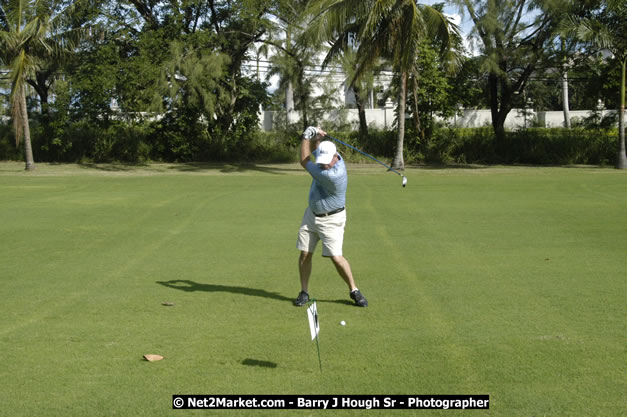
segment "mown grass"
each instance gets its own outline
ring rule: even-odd
[[[400,178],[374,165],[351,165],[345,252],[370,307],[362,309],[350,306],[347,291],[329,261],[316,256],[310,291],[317,300],[321,323],[320,345],[323,373],[319,371],[315,344],[310,341],[305,311],[290,305],[299,289],[295,240],[310,181],[298,165],[39,165],[35,173],[25,173],[21,164],[1,162],[0,289],[4,318],[0,321],[0,416],[150,416],[183,415],[258,416],[361,415],[622,416],[626,414],[625,322],[627,207],[627,178],[622,171],[589,167],[562,168],[482,167],[408,169],[408,188],[401,188]],[[172,411],[172,394],[490,394],[490,411],[286,410]],[[149,363],[141,358],[144,353],[162,354],[164,361]]]

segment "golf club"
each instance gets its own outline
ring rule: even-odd
[[[407,182],[407,178],[399,172],[386,164],[380,161],[374,157],[362,151],[357,148],[327,134],[325,136],[330,139],[348,147],[375,161],[384,166],[389,170],[397,174],[402,177],[402,187],[406,187]]]

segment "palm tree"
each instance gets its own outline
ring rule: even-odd
[[[625,139],[625,126],[624,122],[627,57],[627,4],[622,0],[602,0],[597,11],[590,16],[571,19],[567,28],[576,33],[577,37],[612,53],[621,65],[621,76],[619,122],[619,147],[617,158],[616,169],[627,169],[627,161]]]
[[[268,59],[269,49],[267,44],[262,43],[257,48],[257,45],[253,45],[252,49],[254,53],[256,65],[256,75],[257,81],[260,81],[260,63],[263,57]]]
[[[31,170],[35,168],[32,149],[26,99],[27,80],[33,77],[37,71],[43,68],[50,59],[60,59],[61,51],[68,51],[74,46],[75,35],[85,33],[86,28],[80,28],[60,34],[57,29],[60,25],[67,24],[67,19],[78,6],[81,1],[72,2],[69,6],[56,10],[59,3],[53,0],[0,0],[0,66],[7,68],[10,73],[10,106],[17,147],[23,139],[26,165],[26,170]]]
[[[569,90],[568,71],[572,64],[573,59],[569,57],[573,54],[573,48],[569,46],[567,40],[560,36],[559,43],[560,48],[559,50],[561,58],[562,84],[562,103],[564,119],[564,126],[567,130],[571,128],[569,101]]]
[[[36,15],[34,2],[23,0],[8,0],[0,2],[0,64],[10,70],[10,105],[15,135],[16,145],[18,147],[23,137],[25,152],[26,170],[31,170],[35,167],[33,158],[26,102],[26,77],[36,69],[39,63],[37,58],[30,54],[30,50],[36,43],[40,43],[44,40],[46,19]]]
[[[355,103],[358,111],[359,127],[359,136],[364,139],[368,137],[368,126],[366,116],[366,109],[368,97],[368,93],[372,91],[374,87],[374,71],[363,72],[357,77],[355,77],[357,58],[356,52],[353,48],[346,47],[339,62],[343,71],[346,76],[346,87],[351,88],[355,98]],[[329,62],[323,61],[323,69],[327,66]]]
[[[285,102],[287,122],[290,125],[296,123],[294,110],[297,108],[301,109],[302,114],[301,123],[304,130],[310,123],[307,110],[312,87],[310,77],[307,76],[306,69],[314,65],[312,59],[315,55],[310,48],[302,46],[295,48],[288,49],[278,43],[271,43],[277,51],[270,59],[271,66],[266,75],[268,79],[276,75],[280,76],[280,80],[279,84],[280,90],[285,92]]]
[[[264,42],[275,49],[274,53],[270,59],[270,70],[267,74],[267,78],[277,75],[280,77],[280,88],[285,94],[285,103],[286,117],[288,125],[296,123],[295,102],[295,97],[302,111],[302,120],[303,128],[308,127],[307,106],[309,99],[310,81],[306,78],[305,68],[312,66],[312,58],[315,54],[314,47],[306,42],[301,38],[302,30],[300,20],[308,0],[276,0],[268,12],[273,15],[275,23],[269,37]]]
[[[400,79],[400,87],[398,103],[398,127],[396,151],[392,166],[397,169],[404,169],[403,151],[405,128],[405,117],[408,75],[414,66],[420,41],[424,39],[438,39],[444,55],[450,50],[457,28],[438,10],[430,6],[418,4],[413,0],[318,0],[313,2],[308,11],[313,18],[310,30],[317,35],[320,40],[330,41],[334,44],[329,53],[338,53],[341,48],[336,47],[339,41],[342,47],[349,31],[353,33],[358,56],[354,80],[371,68],[378,58],[388,59]]]

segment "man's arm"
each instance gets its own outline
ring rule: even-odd
[[[310,161],[310,157],[312,152],[312,149],[316,149],[320,141],[318,140],[312,140],[304,138],[301,142],[300,153],[300,163],[303,168],[306,168],[307,163]]]
[[[310,138],[306,135],[307,131],[303,134],[303,138],[301,142],[300,153],[300,163],[303,168],[306,168],[307,164],[310,160],[311,152],[316,149],[318,146],[322,137],[327,134],[321,129],[316,127],[316,134],[314,137]]]

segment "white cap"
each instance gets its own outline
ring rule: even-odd
[[[322,165],[330,164],[337,151],[336,147],[334,143],[330,141],[324,141],[319,144],[318,151],[318,155],[316,159],[316,164],[324,164]]]

